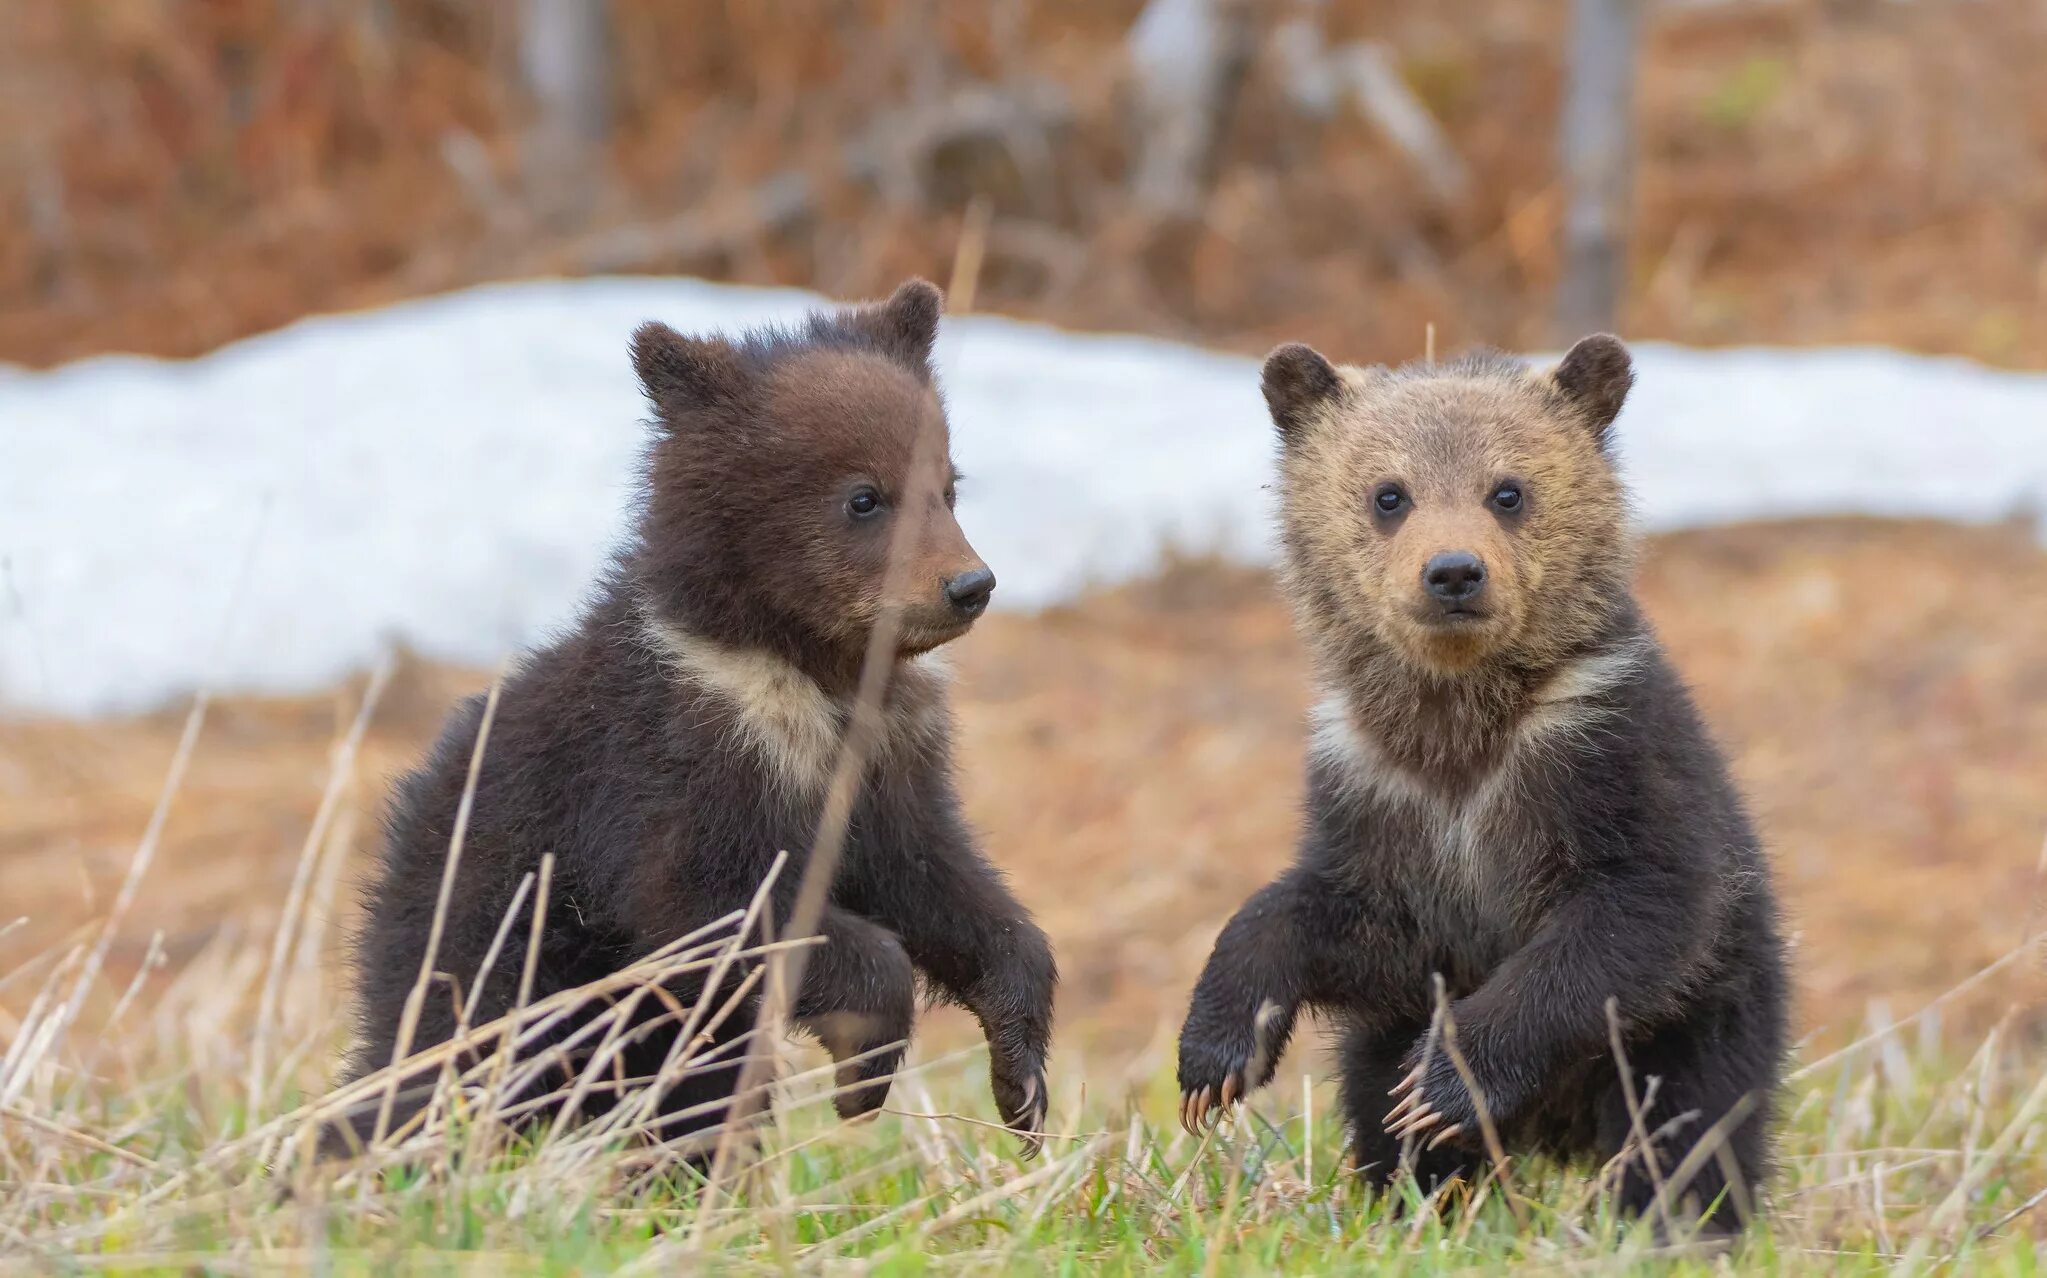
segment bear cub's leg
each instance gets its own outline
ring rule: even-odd
[[[1382,1031],[1354,1025],[1346,1031],[1339,1051],[1343,1103],[1354,1168],[1367,1183],[1383,1190],[1400,1171],[1403,1142],[1387,1132],[1386,1114],[1397,1104],[1392,1092],[1407,1070],[1405,1063],[1411,1044],[1428,1030],[1426,1023],[1401,1023]],[[1429,1149],[1432,1133],[1424,1133],[1413,1139],[1410,1166],[1424,1194],[1458,1175],[1475,1184],[1484,1156],[1455,1144]]]
[[[1774,1085],[1778,1049],[1765,1013],[1734,1007],[1705,1010],[1627,1050],[1640,1125],[1651,1133],[1656,1164],[1653,1173],[1633,1140],[1635,1120],[1617,1072],[1607,1072],[1598,1096],[1590,1098],[1596,1114],[1598,1157],[1607,1162],[1628,1151],[1616,1192],[1619,1203],[1629,1215],[1658,1218],[1657,1185],[1661,1180],[1672,1223],[1683,1230],[1697,1223],[1715,1234],[1736,1231],[1752,1213],[1751,1195],[1765,1177],[1770,1095]]]
[[[1192,996],[1179,1041],[1178,1062],[1182,1125],[1191,1131],[1267,1082],[1287,1046],[1298,1011],[1310,988],[1308,952],[1312,935],[1303,874],[1296,870],[1259,891],[1235,914],[1220,934]]]
[[[1366,913],[1355,897],[1311,866],[1296,866],[1253,896],[1223,928],[1195,989],[1180,1037],[1178,1070],[1182,1123],[1191,1130],[1269,1080],[1288,1044],[1300,1009],[1306,1004],[1350,1016],[1385,1018],[1386,954],[1361,941],[1354,923]]]
[[[886,1100],[893,1073],[900,1065],[916,1012],[916,986],[911,961],[896,936],[871,922],[834,906],[826,907],[819,929],[824,941],[810,951],[793,1013],[799,1027],[814,1035],[838,1065],[834,1106],[843,1119],[876,1111]],[[629,1097],[632,1084],[668,1077],[651,1131],[659,1140],[674,1141],[719,1127],[729,1116],[749,1052],[768,1050],[754,1039],[760,1001],[757,991],[703,1040],[679,1046],[672,1032],[639,1035],[623,1053],[616,1090]],[[671,991],[685,1006],[708,995],[698,986]],[[708,1146],[685,1152],[694,1163],[709,1155]],[[709,991],[714,1009],[731,994]],[[763,1093],[752,1104],[764,1108],[768,1099]]]
[[[911,959],[896,935],[869,920],[836,907],[827,907],[822,926],[825,943],[810,954],[795,1011],[799,1025],[815,1035],[836,1063],[834,1106],[841,1118],[851,1119],[877,1110],[886,1102],[892,1076],[900,1064],[914,1023],[917,989]]]

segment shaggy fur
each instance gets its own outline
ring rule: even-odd
[[[1686,1196],[1723,1226],[1738,1217],[1765,1171],[1767,1130],[1786,1037],[1786,964],[1767,863],[1720,757],[1631,597],[1626,507],[1606,438],[1633,376],[1624,346],[1594,336],[1545,376],[1491,353],[1399,370],[1333,368],[1307,347],[1283,347],[1268,360],[1265,389],[1282,441],[1285,582],[1322,686],[1308,766],[1305,822],[1295,866],[1245,904],[1222,932],[1193,997],[1179,1046],[1183,1113],[1194,1122],[1268,1080],[1302,1006],[1323,1010],[1340,1024],[1344,1102],[1357,1166],[1379,1183],[1407,1162],[1426,1182],[1473,1171],[1484,1149],[1478,1105],[1431,1025],[1441,978],[1454,1043],[1506,1148],[1621,1157],[1619,1200],[1637,1213],[1653,1205],[1656,1177],[1687,1168]],[[1631,1147],[1632,1117],[1609,1041],[1611,1000],[1638,1097],[1655,1080],[1645,1115],[1657,1168]],[[1483,589],[1453,604],[1430,590],[1433,568],[1469,556],[1484,566]]]
[[[558,858],[538,960],[536,997],[593,981],[748,903],[779,850],[794,858],[774,885],[772,917],[789,919],[874,623],[891,609],[901,617],[896,665],[821,931],[795,1009],[837,1059],[880,1049],[841,1078],[871,1084],[839,1098],[847,1116],[880,1106],[914,1019],[917,978],[979,1018],[991,1045],[995,1097],[1003,1120],[1028,1133],[1041,1128],[1055,970],[1046,939],[977,848],[954,790],[944,669],[922,654],[967,630],[986,598],[958,599],[960,581],[985,570],[954,521],[945,419],[928,361],[940,309],[935,288],[913,281],[884,305],[815,316],[800,330],[694,340],[652,323],[634,335],[632,359],[657,416],[637,534],[599,583],[579,625],[508,676],[490,735],[450,910],[414,1050],[449,1039],[456,996],[481,981],[478,1023],[507,1013],[518,990],[531,904],[492,967],[482,961],[523,877],[550,851]],[[355,1078],[390,1063],[403,1006],[419,968],[484,701],[460,707],[427,761],[398,786],[354,959],[360,988],[360,1039],[347,1072]],[[662,1136],[688,1135],[722,1119],[755,1012],[749,1007],[716,1032],[719,1068],[700,1070],[658,1099]],[[646,999],[631,1046],[584,1108],[596,1112],[660,1069],[679,1028],[658,999]],[[911,537],[903,566],[889,571],[897,532]],[[579,1069],[594,1043],[583,1043],[551,1085]],[[686,1007],[703,991],[683,980],[668,992]],[[571,1036],[588,1015],[565,1023],[538,1052]],[[374,1113],[352,1116],[357,1136],[369,1134]],[[877,508],[855,513],[864,490]]]

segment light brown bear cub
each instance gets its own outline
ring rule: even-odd
[[[1377,1183],[1408,1165],[1425,1183],[1475,1171],[1490,1126],[1503,1147],[1620,1159],[1620,1201],[1633,1212],[1692,1205],[1722,1227],[1741,1216],[1764,1169],[1768,1115],[1786,1037],[1786,966],[1767,864],[1722,761],[1633,599],[1626,499],[1611,457],[1611,428],[1633,380],[1630,357],[1617,339],[1588,337],[1547,374],[1493,353],[1393,370],[1337,368],[1305,346],[1282,346],[1266,362],[1263,388],[1280,437],[1285,582],[1320,683],[1302,834],[1294,867],[1253,897],[1224,929],[1194,995],[1179,1048],[1184,1121],[1195,1125],[1269,1079],[1303,1005],[1339,1022],[1344,1096],[1355,1163]],[[1622,1076],[1610,1043],[1617,1032],[1632,1075]]]

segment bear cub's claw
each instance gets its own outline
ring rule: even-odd
[[[1482,1134],[1475,1103],[1449,1056],[1439,1049],[1422,1062],[1422,1050],[1419,1046],[1408,1058],[1417,1062],[1388,1093],[1396,1102],[1381,1122],[1388,1135],[1400,1140],[1416,1139],[1424,1149],[1433,1149],[1450,1142],[1473,1148]]]
[[[1213,1127],[1238,1102],[1269,1080],[1285,1037],[1285,1024],[1291,1017],[1281,1005],[1270,999],[1263,1001],[1248,1022],[1225,1030],[1216,1024],[1218,1018],[1191,1013],[1180,1040],[1179,1077],[1181,1088],[1180,1119],[1183,1129],[1198,1137],[1205,1127]]]
[[[993,1070],[991,1083],[998,1110],[1005,1123],[1021,1142],[1021,1158],[1032,1159],[1042,1150],[1044,1129],[1048,1108],[1048,1097],[1043,1062],[1035,1061],[1004,1066],[999,1064]]]

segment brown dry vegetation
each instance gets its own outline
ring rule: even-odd
[[[2035,925],[2047,791],[2047,564],[2027,529],[1830,521],[1701,532],[1655,539],[1642,578],[1646,604],[1724,741],[1764,824],[1799,933],[1803,1024],[1831,1042],[1860,1027],[1874,999],[1900,1018],[2015,948]],[[1289,854],[1306,697],[1301,653],[1265,574],[1210,565],[1179,565],[1159,577],[1035,616],[994,615],[957,649],[966,797],[990,847],[1051,931],[1066,974],[1062,1006],[1067,1041],[1119,1056],[1164,1045],[1216,928]],[[158,857],[113,957],[118,990],[159,930],[174,973],[212,943],[227,954],[276,916],[329,770],[331,748],[354,713],[359,685],[303,699],[228,698],[213,706]],[[9,892],[3,914],[31,920],[0,940],[0,972],[41,970],[28,957],[75,936],[105,912],[155,801],[185,715],[168,711],[126,723],[14,722],[0,745],[0,858]],[[410,661],[379,704],[348,806],[356,858],[369,843],[382,781],[412,760],[453,698],[482,684],[484,675]],[[2040,991],[2031,955],[1942,1007],[1947,1032],[1978,1031],[2016,1006],[2036,1029]],[[1983,561],[2001,565],[2000,604],[1988,618],[1973,574]],[[19,1015],[33,980],[0,992],[0,1025]]]
[[[1473,175],[1463,199],[1436,199],[1384,137],[1354,117],[1317,125],[1288,106],[1271,56],[1254,71],[1200,219],[1165,227],[1130,212],[1122,40],[1140,0],[617,1],[616,135],[597,203],[569,225],[538,220],[520,193],[512,5],[478,1],[16,0],[0,8],[0,359],[40,364],[110,348],[187,355],[315,311],[363,306],[489,278],[577,268],[606,229],[709,211],[739,229],[714,249],[645,253],[622,268],[813,286],[842,296],[877,293],[911,270],[942,276],[970,198],[985,197],[994,215],[982,304],[1075,325],[1188,334],[1247,350],[1294,337],[1369,359],[1411,355],[1428,320],[1455,346],[1484,340],[1523,350],[1545,341],[1558,212],[1552,142],[1566,6],[1559,0],[1338,0],[1326,6],[1331,39],[1381,38]],[[2047,362],[2047,11],[2030,0],[1731,0],[1654,6],[1641,78],[1639,184],[1629,335],[1695,341],[1879,341],[2021,365]],[[842,175],[844,149],[880,116],[975,82],[1057,83],[1074,108],[1044,167],[1026,178],[999,147],[943,150],[887,194]],[[777,232],[749,232],[741,193],[782,170],[817,182],[813,207]],[[1294,9],[1266,0],[1260,21],[1274,24]]]

